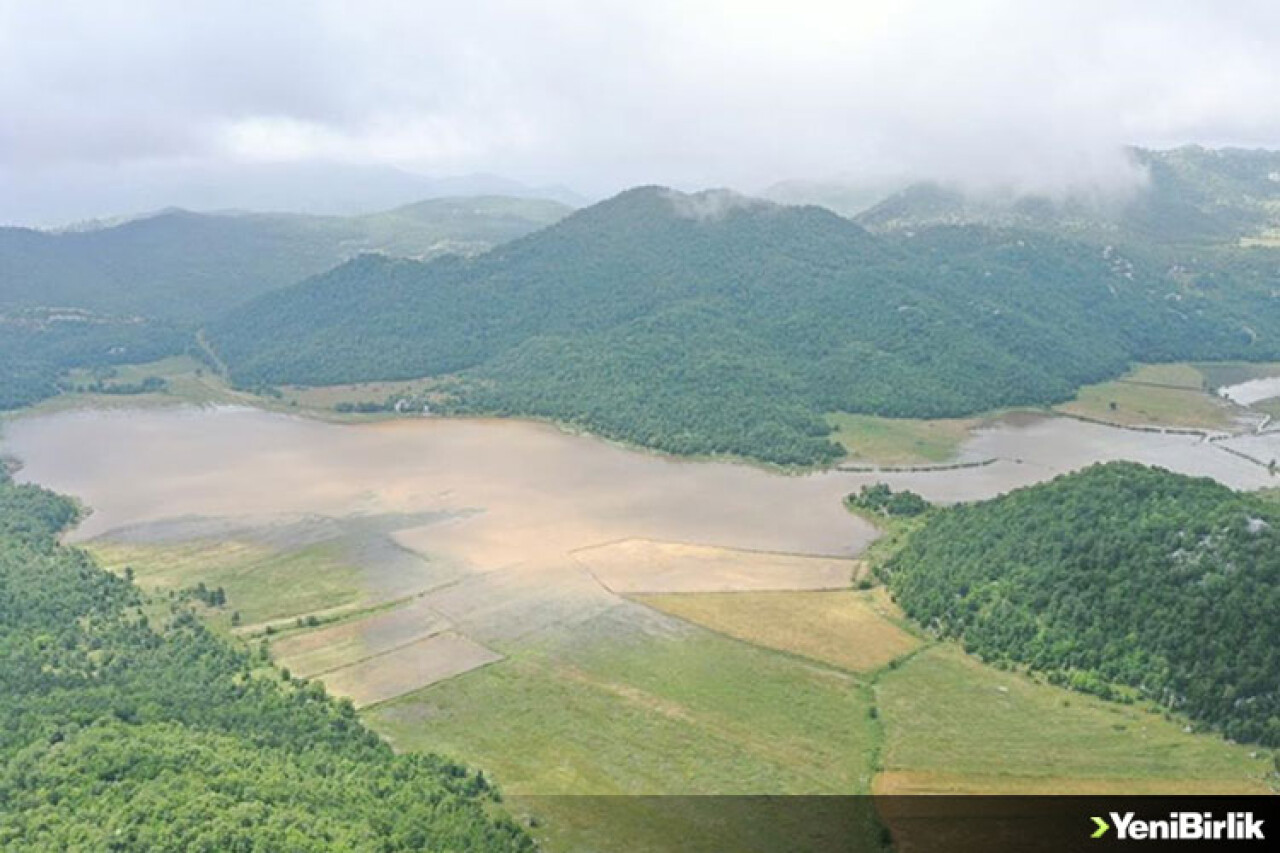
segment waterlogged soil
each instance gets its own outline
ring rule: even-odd
[[[839,588],[858,570],[856,558],[877,535],[872,526],[845,511],[840,499],[864,484],[881,481],[945,502],[986,498],[1100,461],[1124,458],[1213,478],[1246,490],[1273,484],[1267,469],[1194,436],[1127,431],[1063,418],[1017,417],[977,431],[962,449],[961,459],[992,464],[926,472],[825,472],[794,476],[739,464],[672,459],[529,422],[421,418],[343,425],[237,407],[62,411],[7,421],[0,452],[22,460],[19,477],[80,498],[92,512],[69,538],[102,546],[172,548],[186,543],[230,538],[286,553],[328,542],[318,570],[362,585],[338,623],[307,625],[273,639],[277,660],[319,677],[360,704],[380,702],[508,656],[606,614],[642,612],[619,594]],[[254,595],[299,595],[296,573],[276,591],[255,576]],[[238,589],[228,585],[229,606],[235,608]]]

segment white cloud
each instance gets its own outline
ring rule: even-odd
[[[0,171],[45,170],[129,162],[330,160],[392,164],[436,174],[489,170],[535,181],[562,181],[601,193],[640,182],[754,187],[787,177],[910,175],[972,183],[1042,187],[1112,185],[1134,178],[1119,150],[1124,144],[1228,143],[1280,147],[1280,8],[1265,2],[1081,2],[1041,3],[952,0],[889,2],[601,0],[434,2],[17,2],[0,2]]]

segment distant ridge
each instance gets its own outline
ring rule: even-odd
[[[34,306],[67,305],[99,311],[188,320],[204,319],[269,290],[301,280],[367,251],[422,258],[450,252],[475,253],[560,220],[571,208],[551,200],[484,196],[424,200],[379,213],[348,217],[246,212],[198,213],[176,207],[98,227],[52,233],[18,228],[0,228],[0,310]]]

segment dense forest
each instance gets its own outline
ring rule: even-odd
[[[259,656],[243,652],[211,635],[184,601],[147,601],[129,581],[99,569],[83,552],[57,544],[56,535],[78,515],[73,503],[40,488],[13,484],[0,472],[0,720],[0,849],[205,851],[400,850],[532,851],[530,837],[496,809],[496,794],[484,776],[434,756],[398,755],[358,722],[351,704],[329,699],[318,685],[289,680]]]
[[[238,384],[248,387],[289,383],[309,385],[448,375],[455,379],[445,410],[551,417],[613,437],[678,453],[736,454],[784,464],[822,463],[840,455],[821,416],[831,410],[914,417],[954,416],[1004,406],[1055,402],[1069,397],[1078,386],[1118,374],[1133,360],[1280,358],[1280,317],[1271,295],[1275,276],[1225,267],[1209,287],[1201,276],[1171,269],[1164,258],[1129,257],[1109,247],[1034,231],[950,225],[877,236],[819,207],[783,207],[719,192],[689,196],[658,188],[634,189],[474,259],[444,258],[427,264],[365,256],[323,275],[254,300],[209,327],[210,338]]]
[[[1257,495],[1237,493],[1209,479],[1192,478],[1131,463],[1107,463],[980,503],[937,510],[880,569],[895,597],[910,616],[941,636],[960,638],[967,649],[989,660],[1022,663],[1066,685],[1116,698],[1141,696],[1240,740],[1280,745],[1280,504]]]

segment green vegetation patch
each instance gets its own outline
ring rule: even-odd
[[[869,714],[869,690],[851,676],[748,645],[626,605],[567,632],[562,639],[367,711],[365,720],[400,749],[440,748],[494,769],[508,792],[528,794],[643,794],[852,793],[869,791],[878,732]]]
[[[141,587],[166,590],[193,587],[198,583],[225,590],[228,610],[238,611],[246,625],[304,615],[363,603],[362,569],[347,560],[338,543],[321,543],[294,550],[281,551],[250,541],[202,540],[153,544],[123,543],[100,539],[87,547],[103,565],[120,574],[131,568]]]
[[[925,420],[836,413],[826,416],[835,431],[832,438],[844,447],[852,461],[884,465],[938,464],[953,461],[958,454],[961,446],[981,420],[974,419],[947,419]]]
[[[1187,734],[1182,724],[1140,707],[1121,705],[1037,682],[1020,673],[988,667],[948,643],[918,653],[899,667],[886,671],[877,682],[877,703],[885,726],[884,775],[876,782],[877,793],[1102,793],[1267,793],[1273,768],[1269,757],[1209,734]]]

